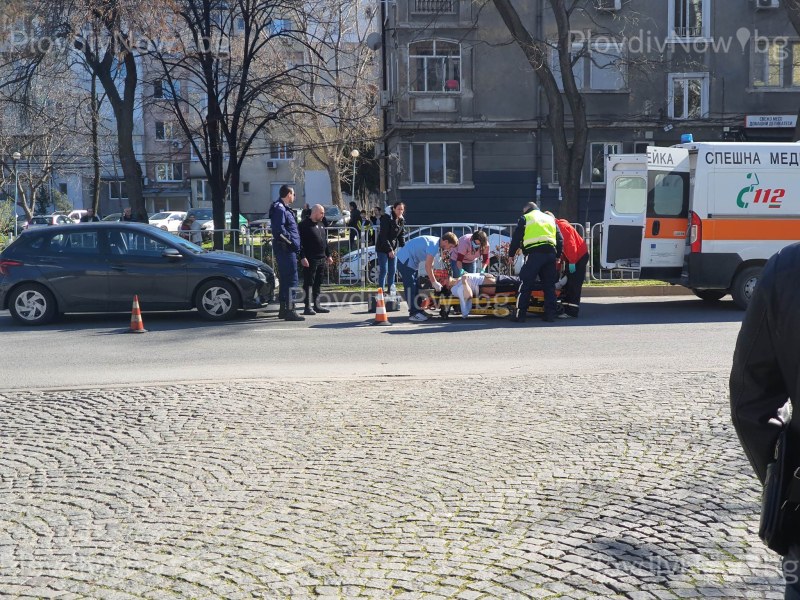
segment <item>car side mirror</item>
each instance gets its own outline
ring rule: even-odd
[[[166,248],[162,253],[162,257],[170,259],[178,259],[184,257],[177,249],[173,248]]]

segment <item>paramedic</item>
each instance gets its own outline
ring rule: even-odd
[[[798,410],[800,402],[800,289],[796,284],[800,276],[800,244],[795,243],[782,249],[768,261],[762,272],[750,302],[737,340],[730,380],[730,398],[732,421],[747,457],[759,480],[764,483],[768,464],[771,460],[782,425],[789,421],[790,450],[800,437],[800,419]],[[795,532],[783,563],[787,599],[800,599],[800,533]],[[790,451],[790,460],[796,461],[792,468],[797,466],[798,454]],[[788,420],[793,411],[794,417]]]
[[[433,236],[419,236],[408,241],[397,252],[398,269],[402,278],[411,322],[424,322],[429,318],[419,306],[417,300],[418,290],[418,268],[420,263],[425,262],[425,271],[435,291],[440,292],[443,286],[436,280],[433,269],[434,259],[441,250],[449,252],[457,243],[457,239],[454,233],[448,232],[443,235],[441,239]]]
[[[489,247],[487,235],[484,231],[478,230],[473,233],[462,236],[458,239],[458,245],[450,251],[451,266],[451,272],[454,277],[459,277],[463,272],[472,273],[479,273],[486,270],[489,264]]]
[[[562,255],[567,264],[567,278],[562,297],[562,304],[565,314],[570,317],[577,317],[579,312],[583,284],[585,280],[586,272],[589,256],[587,245],[585,241],[574,227],[566,219],[556,219],[556,223],[564,239]],[[551,212],[545,213],[553,216]]]
[[[562,250],[563,238],[553,217],[542,212],[534,202],[530,202],[523,208],[523,213],[518,222],[510,244],[509,253],[510,262],[520,248],[525,255],[525,263],[520,272],[521,281],[515,310],[512,314],[512,320],[520,323],[525,321],[531,293],[538,277],[542,284],[544,295],[544,308],[543,321],[552,323],[556,317],[557,308],[556,303],[555,287],[558,277],[556,269],[556,261]]]

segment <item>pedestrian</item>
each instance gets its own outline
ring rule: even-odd
[[[800,466],[797,443],[800,438],[800,419],[790,417],[800,409],[800,288],[796,285],[800,277],[800,243],[795,243],[782,249],[768,261],[763,270],[748,306],[736,344],[730,378],[730,399],[732,422],[747,457],[761,484],[765,483],[768,465],[773,459],[778,437],[783,427],[788,427],[790,472]],[[793,529],[781,532],[791,540],[783,561],[786,599],[795,600],[800,599],[800,532],[794,524]],[[789,502],[780,508],[788,513],[787,520],[795,514],[800,505]]]
[[[181,223],[179,227],[179,233],[180,237],[187,240],[191,240],[191,225],[190,218],[188,215]]]
[[[319,302],[320,289],[326,268],[333,263],[328,243],[326,230],[322,222],[324,218],[324,207],[318,204],[311,207],[309,216],[301,222],[299,226],[301,267],[303,267],[305,300],[305,306],[304,315],[314,315],[318,313],[330,313],[329,309],[321,306]]]
[[[395,284],[397,265],[397,251],[405,245],[404,222],[404,216],[405,204],[398,200],[392,207],[391,215],[383,214],[380,217],[378,234],[375,246],[379,268],[378,287],[390,293]]]
[[[294,202],[294,189],[287,185],[282,185],[279,191],[279,199],[273,202],[269,210],[269,215],[273,240],[273,249],[278,269],[280,281],[279,290],[279,301],[280,305],[278,317],[288,321],[302,321],[306,319],[302,316],[297,314],[294,301],[294,294],[298,286],[298,255],[301,246],[297,222],[293,211],[288,207]]]
[[[134,220],[131,213],[131,207],[127,207],[123,209],[123,211],[121,219],[122,222],[133,222]]]
[[[510,263],[519,249],[525,256],[525,262],[519,274],[521,281],[515,309],[512,315],[512,320],[521,323],[525,321],[532,291],[538,278],[541,282],[544,294],[544,308],[543,321],[552,323],[557,315],[555,288],[558,277],[556,269],[557,258],[562,252],[563,238],[553,217],[542,212],[534,202],[529,202],[523,209],[523,213],[518,222],[510,243],[509,258]]]
[[[458,277],[464,273],[479,273],[486,270],[489,264],[489,250],[488,237],[484,231],[480,230],[473,233],[466,234],[458,239],[458,245],[450,252],[451,270],[453,277]]]
[[[413,238],[397,251],[398,268],[402,277],[411,322],[424,322],[429,318],[420,307],[417,296],[419,291],[418,278],[418,268],[420,263],[425,262],[425,271],[435,291],[440,292],[443,286],[436,280],[433,268],[434,258],[442,251],[449,252],[457,243],[457,239],[454,233],[448,232],[443,235],[441,239],[434,236],[421,236]]]
[[[349,202],[350,212],[350,216],[347,225],[349,229],[349,237],[351,249],[356,246],[359,239],[359,235],[361,227],[361,219],[362,221],[361,213],[354,201]]]
[[[368,241],[368,245],[374,246],[376,242],[376,235],[380,225],[381,212],[379,207],[373,207],[369,218]]]
[[[308,203],[306,203],[301,213],[301,222],[310,217],[311,215],[312,210]]]
[[[96,215],[94,209],[90,207],[86,212],[80,219],[80,223],[95,222],[99,222],[100,218]]]
[[[563,244],[562,257],[567,265],[567,280],[561,296],[564,313],[569,317],[578,317],[583,286],[586,275],[586,270],[589,258],[588,248],[586,242],[578,232],[567,220],[556,218],[556,223],[564,240]],[[551,212],[545,213],[553,216]]]

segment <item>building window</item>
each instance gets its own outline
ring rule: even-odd
[[[267,28],[270,35],[278,35],[284,32],[291,31],[292,27],[292,21],[288,19],[273,19],[268,23]]]
[[[460,47],[457,43],[433,40],[413,43],[409,47],[409,85],[411,91],[424,92],[459,92],[461,87]]]
[[[594,142],[590,144],[591,164],[591,183],[605,183],[605,158],[610,154],[616,154],[621,152],[621,145],[618,143]]]
[[[208,196],[206,195],[207,181],[204,179],[195,179],[192,186],[193,190],[194,202],[195,206],[200,207],[206,200]]]
[[[411,184],[440,185],[456,185],[462,183],[462,156],[460,143],[424,143],[420,144],[414,143],[411,147]]]
[[[572,70],[577,88],[582,91],[617,91],[626,89],[626,75],[625,48],[622,44],[614,43],[595,43],[588,45],[577,43],[572,46],[571,52]],[[560,89],[564,91],[558,52],[554,47],[551,51],[551,71]]]
[[[709,37],[710,0],[669,0],[669,30],[673,38],[692,38]]]
[[[175,139],[175,124],[172,122],[164,122],[158,121],[155,123],[156,137],[157,140],[166,141]]]
[[[272,142],[270,145],[270,158],[276,160],[288,160],[293,159],[293,148],[289,143],[283,142]]]
[[[108,195],[109,199],[116,200],[128,200],[126,185],[124,181],[111,181],[107,182],[108,188]]]
[[[153,97],[155,98],[172,100],[180,96],[180,81],[174,79],[171,83],[168,81],[159,79],[153,82],[154,90]]]
[[[708,74],[670,74],[668,87],[669,117],[675,119],[695,119],[706,118],[708,114]]]
[[[58,184],[59,188],[59,191],[62,195],[67,196],[68,194],[68,184],[66,183],[60,183]]]
[[[413,13],[432,14],[450,14],[455,13],[456,4],[457,0],[413,0],[411,12]]]
[[[243,182],[242,183],[242,193],[246,194],[250,193],[250,183],[249,181],[245,181]]]
[[[183,181],[183,163],[171,163],[157,163],[155,169],[156,181],[161,182]]]
[[[787,55],[788,51],[784,42],[782,41],[759,40],[754,46],[753,67],[753,87],[783,87],[783,73],[784,59]]]

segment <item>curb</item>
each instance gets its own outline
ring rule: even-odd
[[[585,285],[582,291],[582,297],[616,297],[661,296],[682,296],[686,295],[693,296],[692,290],[679,285],[620,286],[597,286]],[[326,297],[327,301],[342,302],[367,302],[369,297],[378,291],[369,289],[365,290],[358,289],[351,291],[327,291],[323,289],[321,295]]]

